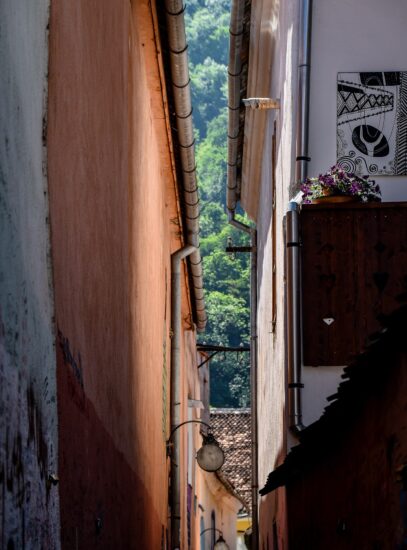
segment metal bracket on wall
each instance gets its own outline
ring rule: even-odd
[[[225,346],[221,346],[201,344],[197,344],[197,350],[205,352],[214,352],[197,366],[198,369],[208,362],[217,354],[221,352],[225,353],[226,352],[233,352],[237,353],[242,352],[250,352],[250,346],[229,347]]]
[[[272,109],[276,110],[280,109],[280,99],[264,98],[248,98],[242,100],[246,108],[250,108],[254,110],[268,110]]]
[[[197,368],[199,369],[200,368],[208,362],[216,355],[219,353],[220,353],[220,351],[216,351],[209,356],[203,361],[199,364]]]

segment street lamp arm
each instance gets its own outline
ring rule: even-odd
[[[220,535],[218,539],[213,546],[214,550],[230,550],[230,549],[223,537],[223,534],[221,530],[217,528],[209,527],[211,528],[207,528],[202,531],[201,530],[200,536],[206,532],[209,531],[218,531]]]
[[[200,532],[200,536],[201,535],[208,531],[218,531],[222,537],[223,535],[223,534],[221,530],[217,528],[214,528],[211,527],[207,528]]]
[[[193,423],[197,423],[205,425],[208,429],[208,433],[206,435],[201,433],[203,441],[202,446],[197,452],[196,457],[199,466],[204,470],[208,472],[214,472],[220,469],[224,462],[224,453],[219,444],[216,440],[212,433],[212,427],[206,422],[199,420],[187,420],[174,427],[171,431],[168,439],[166,442],[167,456],[171,458],[173,445],[171,440],[177,429],[186,424]]]
[[[171,440],[173,435],[177,429],[186,424],[193,423],[199,423],[204,425],[208,427],[209,430],[212,430],[212,427],[207,423],[203,421],[199,420],[188,420],[179,424],[172,429],[168,438],[167,442],[168,444]]]

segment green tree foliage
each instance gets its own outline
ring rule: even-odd
[[[226,110],[225,68],[225,65],[219,63],[210,57],[206,57],[203,62],[191,67],[192,97],[194,108],[194,123],[200,138],[205,138],[208,130],[208,126],[220,113],[220,109]],[[202,101],[205,97],[206,101]]]
[[[200,63],[208,56],[218,63],[226,64],[226,58],[228,47],[229,34],[230,4],[230,0],[190,0],[187,6],[187,26],[189,49],[189,58],[192,66],[196,66]]]
[[[226,345],[237,347],[243,342],[248,342],[249,312],[244,299],[218,291],[208,291],[207,295],[208,328],[207,333],[210,338],[211,343]],[[211,402],[214,406],[231,407],[247,406],[249,398],[249,367],[247,353],[226,353],[217,355],[211,360],[211,386],[210,390]]]
[[[226,107],[222,112],[208,123],[208,127],[206,138],[198,142],[197,153],[197,164],[199,171],[199,181],[201,198],[205,208],[208,203],[221,204],[225,206],[226,179],[227,139],[227,112]],[[223,221],[226,223],[226,216]],[[222,227],[219,224],[218,228]]]
[[[225,249],[228,242],[233,239],[233,245],[244,244],[244,240],[245,235],[238,235],[239,239],[234,239],[236,232],[237,231],[227,224],[226,215],[222,215],[223,225],[216,229],[217,232],[201,239],[201,249],[205,264],[205,287],[209,292],[218,291],[244,300],[246,307],[249,307],[248,298],[248,287],[249,270],[248,259],[245,254],[241,254],[231,255],[226,253]]]
[[[204,265],[204,279],[208,321],[206,332],[201,340],[211,344],[235,347],[249,343],[249,254],[230,255],[224,250],[231,240],[235,246],[248,244],[248,237],[228,224],[225,212],[227,141],[227,68],[229,33],[230,0],[189,0],[186,13],[192,95],[197,144],[196,154],[201,200],[201,249]],[[216,355],[211,361],[211,405],[221,407],[249,406],[249,353],[227,353]]]

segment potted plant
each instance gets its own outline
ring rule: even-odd
[[[301,187],[303,203],[308,204],[328,201],[333,202],[339,202],[358,201],[362,202],[381,201],[381,193],[379,185],[366,177],[359,177],[353,173],[345,172],[340,166],[335,165],[326,173],[313,178],[307,178]]]

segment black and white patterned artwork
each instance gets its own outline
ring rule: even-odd
[[[360,175],[407,175],[407,71],[396,72],[378,72],[338,73],[337,88],[337,163],[347,171],[354,172]]]

